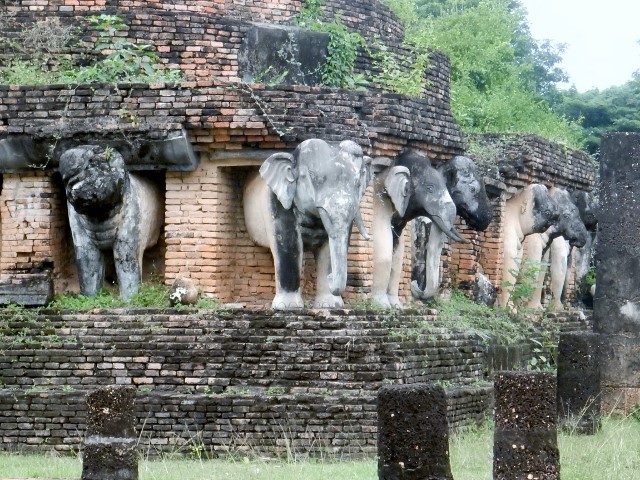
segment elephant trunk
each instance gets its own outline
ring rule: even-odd
[[[365,240],[370,240],[370,236],[367,231],[363,221],[360,208],[358,208],[356,212],[355,219],[354,221],[356,226],[357,227],[360,234]]]
[[[351,234],[351,225],[353,217],[348,222],[346,218],[340,218],[340,216],[331,216],[325,208],[319,208],[320,217],[328,234],[329,251],[331,262],[331,271],[327,278],[329,289],[333,295],[338,296],[346,289],[347,267],[347,260],[349,239]]]
[[[333,295],[340,296],[346,288],[347,272],[348,236],[347,239],[333,238],[329,237],[329,245],[331,261],[331,272],[328,276],[329,289]]]

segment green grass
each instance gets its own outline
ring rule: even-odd
[[[141,480],[258,480],[328,480],[375,480],[377,476],[377,466],[375,460],[330,462],[308,461],[285,462],[243,458],[237,461],[212,460],[208,461],[167,459],[141,462],[139,470]],[[640,423],[632,418],[613,418],[605,419],[602,431],[593,436],[581,436],[564,433],[559,434],[559,444],[561,455],[561,471],[563,480],[638,480],[640,476]],[[456,480],[492,480],[492,430],[481,430],[452,436],[450,451],[453,474]],[[0,468],[3,478],[80,478],[81,462],[80,458],[45,455],[24,455],[0,453]]]

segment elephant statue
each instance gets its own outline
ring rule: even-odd
[[[316,259],[317,279],[315,307],[336,308],[344,306],[341,296],[346,287],[348,246],[354,220],[363,237],[368,238],[360,216],[359,204],[371,178],[371,158],[363,155],[362,147],[347,139],[335,147],[320,139],[311,139],[300,143],[293,153],[276,153],[267,158],[258,172],[249,178],[245,187],[243,203],[246,226],[250,237],[257,244],[271,249],[275,267],[276,293],[271,305],[275,309],[300,308],[304,306],[301,294],[301,279],[303,248],[312,251]]]
[[[551,300],[549,304],[549,310],[557,310],[562,308],[561,298],[566,279],[570,248],[575,247],[583,247],[587,241],[588,233],[580,216],[578,207],[574,204],[568,191],[560,188],[553,187],[549,189],[549,194],[559,207],[559,219],[543,233],[530,235],[526,240],[525,253],[526,257],[535,262],[544,264],[549,263],[549,271],[551,283]],[[538,278],[537,287],[526,307],[536,310],[542,310],[542,295],[543,285],[546,274],[546,268],[541,268]]]
[[[506,201],[504,220],[504,235],[502,273],[503,285],[497,299],[498,306],[507,307],[510,301],[513,288],[517,280],[521,261],[523,257],[523,240],[531,234],[544,232],[559,219],[559,207],[550,195],[546,186],[539,184],[531,184]]]
[[[373,225],[374,259],[373,281],[371,298],[373,302],[383,307],[402,308],[399,298],[399,289],[404,253],[403,231],[408,222],[422,216],[428,217],[441,232],[456,241],[467,241],[453,228],[456,215],[456,207],[448,191],[442,174],[435,169],[427,158],[414,150],[404,150],[394,160],[384,157],[378,157],[373,161],[375,174],[374,189],[374,216]]]
[[[597,239],[597,220],[596,213],[597,205],[592,194],[585,191],[576,190],[571,193],[572,200],[578,208],[580,216],[588,232],[587,241],[583,247],[573,249],[571,253],[575,255],[575,262],[576,268],[575,277],[577,285],[582,285],[583,280],[587,274],[592,263],[592,259]]]
[[[462,217],[471,228],[478,231],[484,231],[490,224],[493,214],[492,206],[486,193],[484,183],[477,171],[475,164],[470,158],[463,156],[457,156],[450,160],[442,163],[437,168],[445,180],[447,189],[456,207],[457,214]],[[428,230],[426,246],[419,254],[424,254],[424,259],[416,259],[412,276],[411,290],[414,297],[423,300],[431,300],[437,293],[441,282],[440,267],[440,259],[446,237],[444,232],[436,225],[430,222],[430,225],[420,225],[421,222],[416,222],[416,227]]]
[[[60,158],[59,168],[65,188],[70,226],[73,240],[81,293],[87,296],[95,296],[103,286],[105,273],[105,254],[112,251],[121,298],[128,299],[137,292],[142,276],[142,259],[144,251],[157,243],[164,218],[162,194],[157,186],[147,179],[126,171],[122,155],[116,150],[93,145],[83,145],[65,151]]]

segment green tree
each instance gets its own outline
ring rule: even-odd
[[[581,128],[552,111],[542,95],[552,90],[556,82],[564,79],[564,74],[557,66],[562,49],[547,42],[537,42],[531,37],[526,20],[526,13],[516,0],[389,0],[390,6],[396,10],[405,23],[409,42],[425,50],[430,49],[440,50],[449,56],[451,63],[452,110],[459,124],[468,132],[480,133],[495,132],[534,133],[575,147],[580,145]]]
[[[589,152],[597,155],[602,135],[608,132],[640,132],[640,73],[636,72],[633,79],[622,85],[609,88],[601,91],[596,89],[581,93],[574,88],[560,93],[553,107],[556,112],[569,118],[581,122],[583,129],[584,145]]]

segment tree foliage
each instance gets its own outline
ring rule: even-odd
[[[518,2],[513,0],[387,0],[389,4],[404,21],[409,41],[423,49],[439,50],[449,56],[451,63],[452,110],[458,122],[465,131],[472,133],[508,132],[515,133],[533,133],[575,147],[580,146],[581,132],[579,125],[552,111],[545,99],[548,92],[554,92],[555,83],[566,79],[566,74],[558,67],[563,47],[533,39],[526,22],[526,13]]]
[[[559,92],[553,107],[557,112],[576,121],[581,121],[584,131],[586,149],[591,153],[597,155],[602,135],[609,132],[640,132],[640,72],[636,72],[633,79],[622,85],[609,88],[601,91],[596,89],[581,93],[574,88],[564,92]]]

